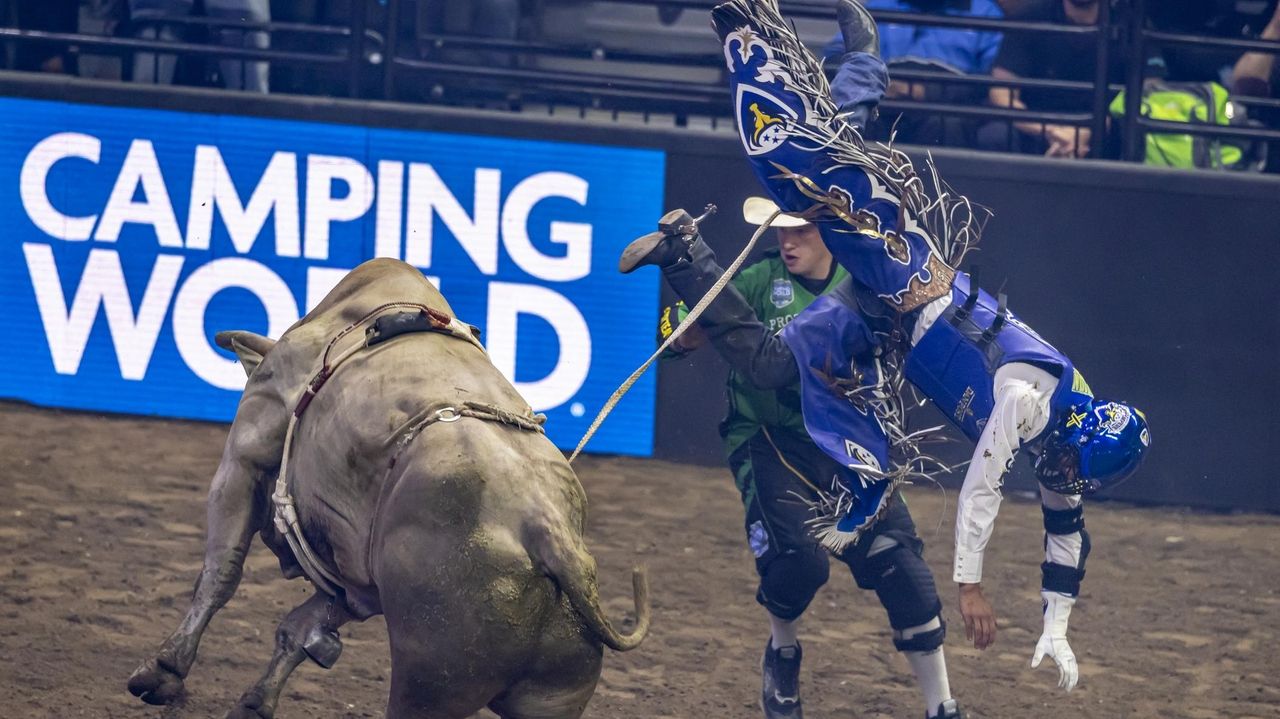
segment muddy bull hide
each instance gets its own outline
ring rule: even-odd
[[[632,634],[620,634],[601,612],[594,561],[582,543],[586,506],[583,489],[562,454],[539,430],[470,416],[423,424],[443,407],[485,406],[505,416],[531,417],[531,409],[476,343],[445,332],[411,332],[354,352],[311,399],[292,434],[287,476],[304,537],[337,581],[335,597],[318,591],[288,614],[276,632],[276,650],[262,678],[245,692],[228,717],[271,717],[288,674],[307,657],[329,667],[342,649],[336,631],[344,622],[385,614],[393,662],[387,717],[465,717],[486,706],[504,717],[578,717],[584,710],[599,677],[603,644],[620,651],[636,647],[647,632],[649,612],[644,572],[636,568],[633,578],[637,623]],[[300,576],[302,569],[272,521],[271,492],[280,469],[286,429],[329,344],[364,343],[364,325],[388,303],[414,303],[453,316],[445,299],[414,267],[382,258],[357,267],[316,307],[275,342],[247,332],[221,333],[218,342],[234,350],[250,375],[209,493],[206,554],[189,609],[177,630],[129,677],[128,690],[150,704],[167,704],[180,695],[204,628],[233,594],[254,532],[278,555],[286,577]]]

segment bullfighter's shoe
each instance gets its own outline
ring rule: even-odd
[[[802,656],[800,644],[774,649],[770,640],[766,645],[762,661],[762,689],[761,706],[765,719],[804,719],[799,692],[799,674]]]
[[[926,719],[964,719],[965,716],[955,699],[949,699],[939,705],[936,713],[926,716]]]

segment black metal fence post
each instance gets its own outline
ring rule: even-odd
[[[1130,33],[1128,67],[1126,72],[1123,145],[1124,159],[1128,161],[1141,161],[1145,154],[1145,134],[1142,129],[1140,121],[1144,75],[1146,67],[1146,57],[1145,0],[1131,0],[1131,12],[1127,22]]]
[[[389,100],[394,99],[395,89],[395,74],[398,52],[400,5],[400,0],[388,0],[387,4],[386,19],[385,49],[383,61],[383,99]]]
[[[352,4],[348,65],[348,96],[352,98],[358,98],[361,94],[363,71],[365,64],[365,32],[367,21],[367,3],[362,0],[355,0]]]
[[[1100,3],[1097,28],[1095,60],[1096,64],[1094,79],[1092,133],[1089,156],[1093,158],[1100,158],[1106,143],[1109,82],[1110,47],[1112,42],[1111,7],[1109,0],[1105,0]]]

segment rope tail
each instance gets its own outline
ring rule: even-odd
[[[698,318],[718,295],[733,277],[753,249],[759,239],[769,228],[780,213],[780,210],[770,215],[752,236],[741,252],[728,267],[706,295],[695,305],[686,317],[656,351],[623,382],[608,399],[593,421],[569,458],[569,463],[573,462],[617,404],[643,374]]]

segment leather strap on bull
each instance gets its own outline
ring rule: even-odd
[[[303,534],[293,497],[289,491],[288,470],[294,433],[298,422],[317,394],[344,363],[358,352],[409,333],[436,332],[469,342],[484,352],[474,329],[443,312],[419,303],[398,302],[385,304],[375,308],[332,338],[322,354],[320,368],[307,383],[293,410],[286,433],[280,469],[272,497],[275,527],[285,538],[304,572],[317,588],[333,596],[338,596],[341,579],[317,557]],[[401,443],[401,448],[428,427],[438,422],[451,423],[466,417],[501,423],[524,430],[542,432],[542,422],[545,418],[540,415],[523,416],[492,405],[469,401],[458,405],[437,405],[421,414]],[[360,328],[364,328],[364,339],[334,356],[335,347],[345,338]]]

